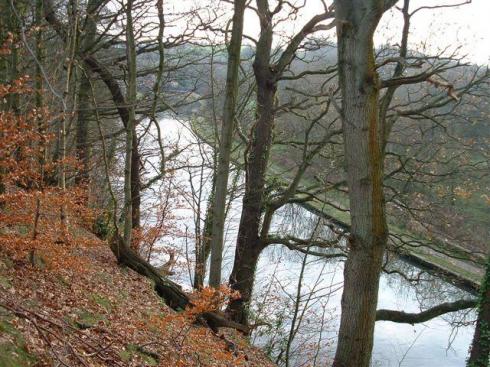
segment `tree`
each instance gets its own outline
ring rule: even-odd
[[[388,114],[395,92],[400,86],[425,82],[432,83],[434,76],[443,71],[458,66],[457,62],[442,63],[419,72],[405,76],[406,66],[403,61],[407,56],[407,40],[409,33],[410,19],[419,9],[409,12],[409,0],[405,0],[402,9],[404,24],[398,59],[393,59],[396,65],[392,70],[390,79],[380,80],[374,54],[373,35],[383,14],[394,5],[396,1],[352,1],[335,1],[335,12],[337,32],[339,82],[342,99],[341,114],[343,130],[347,185],[349,192],[351,228],[348,244],[348,255],[344,270],[344,288],[342,298],[342,311],[338,343],[334,363],[334,367],[369,366],[371,357],[379,279],[384,253],[387,245],[388,233],[383,185],[386,148],[392,128],[400,113],[393,115]],[[448,83],[442,83],[447,94],[428,100],[419,109],[425,111],[439,108],[455,100]]]
[[[260,20],[260,34],[257,42],[253,67],[257,91],[256,96],[256,121],[252,128],[250,140],[246,149],[245,168],[245,190],[241,217],[237,240],[233,270],[230,276],[230,284],[233,289],[240,292],[241,297],[231,301],[227,311],[236,322],[247,324],[247,308],[252,294],[255,271],[260,254],[265,247],[270,244],[266,239],[271,221],[260,224],[265,207],[266,174],[269,161],[276,110],[276,95],[278,83],[286,70],[295,57],[295,53],[307,36],[321,29],[329,29],[318,25],[333,16],[326,6],[324,12],[311,18],[298,33],[294,35],[275,61],[272,42],[274,34],[273,23],[274,15],[280,12],[283,6],[287,6],[286,2],[280,1],[275,9],[271,9],[268,0],[257,0],[257,8]],[[271,219],[273,212],[285,204],[295,191],[302,175],[309,163],[306,158],[305,166],[298,170],[296,177],[291,185],[266,217]],[[298,9],[293,7],[292,12],[295,13]]]
[[[124,126],[128,125],[130,118],[131,112],[120,85],[109,68],[104,65],[94,54],[96,50],[95,44],[89,45],[82,42],[83,48],[79,48],[75,49],[76,57],[82,60],[87,69],[100,77],[109,90],[115,106]],[[133,124],[132,140],[131,187],[131,196],[132,224],[133,228],[139,227],[140,223],[141,182],[140,173],[140,160],[138,150],[138,141],[136,133],[136,126]],[[52,0],[43,0],[44,15],[47,21],[65,44],[70,43],[69,33],[66,25],[61,22],[57,16]],[[86,24],[90,25],[94,18],[94,14],[99,14],[101,10],[107,3],[107,1],[98,1],[92,3],[86,14]],[[108,47],[113,42],[112,38],[104,45]],[[88,30],[87,37],[91,37],[90,29]],[[96,41],[100,41],[100,36]],[[114,17],[118,16],[117,12]]]
[[[334,362],[334,367],[346,367],[350,366],[369,367],[373,340],[379,280],[384,252],[388,236],[383,197],[383,162],[382,153],[384,142],[384,128],[379,121],[379,82],[375,63],[373,39],[375,29],[384,11],[395,2],[386,4],[382,1],[335,1],[335,14],[337,25],[339,82],[342,99],[342,119],[347,180],[349,190],[350,212],[352,227],[348,245],[349,253],[344,270],[344,288],[342,298],[342,310],[337,349]]]
[[[478,313],[475,331],[470,351],[470,355],[467,364],[468,367],[489,367],[490,349],[490,257],[488,257],[487,262],[486,272],[481,285],[480,296],[477,309]]]
[[[209,278],[209,285],[216,288],[221,284],[221,273],[226,202],[228,187],[228,180],[230,165],[230,159],[235,123],[235,109],[237,101],[238,85],[238,74],[240,63],[240,53],[242,40],[243,22],[246,0],[235,0],[234,5],[233,25],[230,42],[228,46],[228,64],[225,92],[224,109],[221,131],[221,135],[217,166],[216,179],[213,195],[211,245],[211,260]]]
[[[126,16],[126,23],[125,27],[126,33],[126,49],[128,77],[128,83],[126,100],[128,104],[129,116],[125,127],[126,131],[125,170],[124,168],[124,207],[123,211],[124,223],[124,245],[129,247],[131,244],[133,225],[133,220],[139,221],[139,213],[136,219],[131,208],[132,208],[132,199],[134,183],[132,181],[132,165],[134,164],[132,156],[133,150],[133,134],[135,130],[136,118],[136,103],[137,89],[136,80],[137,76],[136,55],[136,47],[132,11],[133,13],[133,0],[128,0],[125,8]]]

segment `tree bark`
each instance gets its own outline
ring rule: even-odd
[[[383,131],[379,123],[379,85],[374,56],[373,35],[383,11],[383,1],[335,1],[338,45],[339,82],[342,98],[342,118],[347,181],[349,190],[351,230],[348,246],[349,252],[344,268],[344,288],[341,303],[342,310],[337,349],[333,367],[369,367],[371,358],[378,294],[378,288],[383,256],[387,241],[387,229],[383,193]]]
[[[133,224],[132,200],[134,191],[133,182],[134,158],[132,154],[134,142],[134,134],[136,94],[136,48],[134,36],[133,20],[132,16],[133,0],[128,0],[126,4],[126,46],[128,77],[128,83],[126,100],[128,104],[128,118],[126,126],[126,152],[124,176],[124,242],[125,246],[130,247],[131,243]]]
[[[135,123],[133,119],[132,130],[132,141],[131,145],[132,149],[131,160],[132,160],[131,167],[131,204],[132,226],[133,229],[141,227],[141,216],[140,212],[141,202],[141,181],[140,168],[141,162],[139,150],[138,145],[138,140]]]
[[[75,184],[87,183],[89,179],[89,151],[88,136],[90,116],[91,116],[90,110],[91,106],[90,99],[90,82],[87,75],[81,74],[80,80],[81,78],[78,95],[78,103],[79,109],[77,118],[76,133],[76,158],[82,164],[75,178]]]
[[[211,246],[211,258],[209,280],[209,285],[216,288],[221,284],[221,274],[225,215],[229,173],[230,169],[230,160],[235,122],[235,110],[238,91],[238,73],[239,69],[243,28],[243,22],[245,6],[245,0],[235,0],[231,40],[228,46],[228,60],[224,107],[218,160],[216,182],[216,187],[214,195]]]
[[[78,103],[79,109],[77,117],[76,134],[76,157],[81,163],[81,167],[75,179],[76,184],[87,183],[89,179],[89,167],[90,153],[88,139],[88,135],[90,119],[92,115],[91,109],[92,107],[90,99],[91,87],[88,71],[82,70],[80,77],[80,83],[78,95]],[[84,23],[83,36],[81,40],[80,45],[82,52],[88,52],[95,42],[96,32],[96,22],[97,0],[90,0],[87,5],[85,21]]]
[[[434,318],[450,312],[454,312],[470,308],[474,308],[477,304],[477,300],[457,300],[459,301],[443,303],[418,313],[408,313],[401,311],[389,310],[381,309],[376,311],[376,321],[389,321],[399,323],[404,323],[413,324],[426,322]]]
[[[470,356],[467,363],[468,367],[488,367],[490,364],[489,355],[490,357],[490,255],[487,260],[486,273],[480,289],[480,297],[478,307],[478,316],[470,352]]]
[[[253,67],[257,88],[257,120],[253,130],[246,167],[246,179],[242,210],[236,246],[234,264],[229,281],[231,288],[240,292],[241,297],[231,302],[228,308],[227,312],[233,320],[246,325],[248,321],[248,306],[253,288],[254,276],[259,256],[264,246],[259,237],[261,215],[263,210],[263,200],[265,185],[265,177],[271,144],[274,121],[274,102],[277,85],[276,76],[270,67],[270,61],[273,31],[271,14],[268,9],[267,1],[257,1],[258,9],[261,16],[261,34],[257,46]]]
[[[195,267],[193,285],[194,289],[201,289],[204,284],[204,280],[206,273],[206,266],[211,250],[211,238],[213,223],[213,206],[215,187],[216,175],[213,174],[212,186],[211,190],[210,201],[206,209],[206,214],[202,234],[196,243],[196,263]]]
[[[126,266],[153,281],[155,290],[160,297],[162,297],[167,305],[176,311],[182,311],[189,307],[193,306],[188,295],[183,291],[179,285],[161,275],[159,271],[150,264],[144,260],[126,244],[124,240],[117,234],[111,240],[110,245],[112,251],[116,257],[119,264]],[[215,331],[220,327],[224,327],[233,328],[247,334],[251,331],[247,327],[228,319],[219,312],[204,312],[198,319]]]
[[[230,277],[230,284],[233,289],[240,292],[240,297],[231,301],[226,312],[230,319],[243,325],[248,325],[248,308],[251,298],[253,289],[255,273],[259,257],[264,247],[261,246],[258,241],[251,246],[243,246],[247,243],[246,239],[241,242],[240,251],[236,251],[235,256],[235,261],[233,271]]]

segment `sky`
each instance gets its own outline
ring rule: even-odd
[[[412,17],[410,30],[409,45],[411,49],[432,54],[441,49],[447,49],[449,53],[460,47],[458,55],[467,57],[468,61],[482,65],[490,65],[490,0],[471,0],[471,3],[456,7],[440,9],[426,9],[419,11]],[[284,11],[275,17],[284,16],[285,20],[275,28],[276,32],[282,32],[286,37],[282,41],[292,36],[313,16],[323,12],[322,0],[288,0],[295,4],[306,4],[295,19],[286,17]],[[232,17],[233,8],[230,0],[215,0],[211,3],[216,6],[209,6],[209,0],[169,0],[165,2],[167,9],[176,13],[190,7],[202,7],[210,14],[220,13],[221,17],[221,23],[226,24]],[[376,46],[384,44],[396,44],[400,42],[402,22],[401,12],[396,10],[396,6],[402,7],[404,1],[400,0],[398,4],[384,15],[378,27],[375,37]],[[245,14],[244,35],[256,38],[260,29],[259,20],[254,11],[248,9]],[[468,0],[410,0],[410,11],[422,7],[464,3]],[[335,42],[335,28],[323,34]],[[270,8],[275,8],[278,0],[269,0]],[[179,33],[183,24],[174,27],[173,32]],[[281,44],[280,37],[275,37],[275,44]],[[256,7],[256,0],[250,0],[251,6]],[[329,6],[334,0],[324,0]],[[244,44],[251,42],[245,39]]]
[[[471,3],[459,7],[433,10],[421,10],[414,15],[411,22],[410,47],[433,52],[449,46],[449,50],[453,50],[459,45],[463,45],[459,51],[459,55],[467,55],[468,59],[476,63],[485,65],[490,63],[490,0],[472,0]],[[385,13],[378,28],[375,40],[376,45],[388,43],[394,44],[399,42],[402,23],[401,13],[395,9]],[[284,22],[279,28],[286,34],[291,35],[298,31],[302,25],[310,18],[321,11],[323,7],[320,0],[307,0],[305,8],[297,19]],[[258,19],[254,13],[250,10],[246,12],[244,33],[253,36],[257,34],[259,27]],[[413,10],[423,6],[429,6],[460,3],[465,0],[412,0],[409,9]],[[334,41],[335,36],[334,29],[328,33]],[[401,7],[401,2],[397,5]]]

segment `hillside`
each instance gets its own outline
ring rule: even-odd
[[[0,367],[38,366],[262,366],[274,366],[262,353],[249,346],[245,338],[234,331],[222,329],[217,335],[208,328],[194,324],[191,319],[168,308],[154,292],[149,281],[132,271],[118,266],[108,246],[100,240],[93,246],[62,246],[56,257],[65,259],[67,266],[59,266],[36,259],[34,267],[28,259],[14,257],[2,246],[0,253]]]

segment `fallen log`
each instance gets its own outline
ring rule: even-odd
[[[153,266],[142,258],[133,250],[126,245],[120,235],[114,235],[110,241],[110,247],[120,265],[125,266],[135,271],[139,274],[153,281],[155,290],[168,306],[174,310],[180,312],[193,305],[188,294],[184,292],[180,286],[163,275]],[[248,335],[250,331],[248,327],[227,319],[223,313],[217,311],[215,312],[205,312],[196,317],[203,324],[209,327],[215,332],[221,327],[232,328]]]

